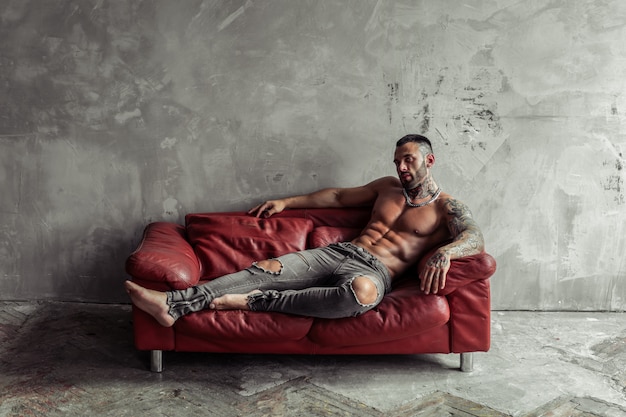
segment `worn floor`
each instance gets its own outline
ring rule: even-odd
[[[1,302],[0,307],[0,416],[360,416],[626,416],[626,313],[588,313],[493,312],[492,320],[492,348],[490,352],[475,354],[473,373],[458,372],[458,355],[363,356],[296,356],[200,354],[165,353],[163,374],[150,373],[146,355],[135,351],[132,342],[132,326],[129,306],[38,302]]]

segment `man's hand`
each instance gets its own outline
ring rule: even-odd
[[[421,283],[420,288],[425,294],[436,293],[445,287],[447,273],[450,267],[450,256],[444,252],[437,251],[429,258],[423,270],[420,274]]]
[[[267,218],[275,214],[282,212],[286,207],[285,203],[281,200],[271,200],[263,203],[254,207],[248,211],[248,214],[254,216],[258,218]]]

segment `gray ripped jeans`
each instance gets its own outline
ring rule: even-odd
[[[254,264],[250,267],[239,272],[220,277],[201,285],[182,290],[167,291],[167,300],[170,315],[176,319],[184,315],[209,308],[211,300],[226,294],[246,294],[255,290],[262,291],[248,297],[248,305],[251,311],[271,311],[322,318],[336,318],[356,316],[365,312],[378,305],[391,286],[389,271],[377,258],[362,248],[351,243],[346,242],[284,255],[277,258],[281,266],[280,271],[276,272],[266,270]],[[353,280],[361,275],[370,278],[379,292],[374,303],[365,305],[357,299],[351,285]]]

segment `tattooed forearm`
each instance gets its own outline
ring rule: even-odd
[[[431,267],[442,268],[448,265],[450,263],[449,262],[448,258],[444,255],[440,253],[436,253],[427,261],[427,266]]]
[[[484,241],[482,233],[474,220],[468,207],[460,201],[450,198],[446,202],[446,206],[448,210],[448,227],[453,239],[452,243],[442,248],[449,253],[451,258],[456,258],[480,253],[484,248]]]

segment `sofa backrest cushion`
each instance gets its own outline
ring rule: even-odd
[[[301,218],[275,218],[261,219],[243,214],[226,216],[221,214],[214,215],[208,213],[204,214],[191,214],[186,216],[186,226],[187,236],[201,264],[201,279],[210,279],[247,268],[254,262],[305,249],[308,235],[313,230],[313,224],[310,220]]]
[[[332,243],[351,241],[361,233],[361,229],[359,228],[335,227],[325,226],[316,227],[309,236],[308,243],[309,247],[314,248],[327,246]]]
[[[282,218],[287,217],[299,217],[309,219],[313,222],[315,228],[323,226],[363,229],[368,222],[371,216],[371,208],[367,207],[356,207],[354,208],[333,208],[311,209],[290,209],[273,216]]]

